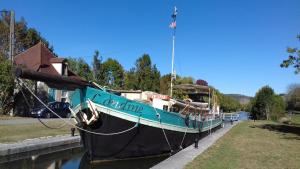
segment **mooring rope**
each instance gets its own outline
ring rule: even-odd
[[[187,126],[186,129],[186,130],[183,137],[181,142],[180,147],[182,150],[182,145],[184,141],[188,128]]]
[[[138,119],[138,120],[135,125],[130,128],[119,132],[109,133],[102,133],[90,131],[83,128],[75,125],[72,123],[68,121],[67,121],[56,113],[45,104],[39,97],[34,94],[28,86],[26,86],[26,85],[22,79],[17,79],[19,82],[20,83],[26,88],[27,88],[27,89],[36,99],[52,113],[65,122],[69,125],[74,127],[78,129],[79,130],[92,134],[104,136],[109,136],[122,134],[130,131],[137,127],[138,127],[138,125],[140,121],[140,115]]]
[[[37,116],[38,121],[43,125],[48,128],[51,129],[59,129],[65,126],[66,126],[67,123],[64,122],[63,124],[57,127],[53,127],[49,126],[45,123]],[[31,112],[33,110],[30,104],[29,103],[29,102],[25,95],[23,91],[23,87],[19,84],[18,85],[20,86],[20,90],[27,105]],[[71,116],[70,118],[67,120],[71,120]]]
[[[168,145],[171,152],[173,152],[173,151],[169,142],[168,138],[162,125],[162,124],[161,120],[160,115],[157,111],[155,107],[152,108],[155,110],[157,118],[158,118],[160,126],[162,130],[166,141]]]

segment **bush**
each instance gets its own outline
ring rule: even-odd
[[[10,60],[7,59],[2,56],[0,56],[0,114],[7,114],[12,107],[13,99],[14,82],[14,78],[12,75],[12,68]]]
[[[277,121],[280,117],[284,116],[285,106],[284,100],[283,100],[281,96],[275,94],[273,89],[272,88],[268,86],[264,86],[257,92],[251,103],[252,106],[251,109],[252,116],[257,118],[258,119],[264,119]]]

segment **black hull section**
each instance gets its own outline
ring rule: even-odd
[[[207,132],[203,133],[188,134],[188,133],[172,131],[170,130],[164,130],[166,134],[166,138],[163,131],[161,128],[152,127],[145,125],[139,124],[138,126],[127,132],[122,134],[105,136],[92,134],[85,132],[80,132],[84,147],[92,160],[115,159],[120,159],[138,157],[151,156],[155,155],[175,152],[192,144],[197,140],[201,139],[201,138],[208,134]],[[133,127],[136,123],[125,120],[112,116],[107,115],[103,113],[101,115],[101,119],[91,126],[85,128],[91,131],[99,133],[111,133],[123,131]],[[217,126],[214,130],[218,128]]]

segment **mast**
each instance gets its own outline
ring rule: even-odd
[[[170,23],[170,28],[174,29],[173,30],[172,43],[172,60],[171,75],[170,93],[170,97],[172,97],[173,91],[173,79],[177,78],[175,77],[176,75],[174,73],[174,64],[175,48],[175,41],[176,27],[176,23],[177,9],[175,5],[174,10],[174,11],[172,15],[171,15],[173,20],[171,24]]]

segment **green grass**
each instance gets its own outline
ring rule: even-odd
[[[291,123],[296,125],[300,125],[300,114],[293,114],[291,117]]]
[[[71,127],[68,125],[64,125],[62,128],[58,129],[50,129],[46,127],[40,123],[31,123],[33,124],[28,124],[8,125],[0,125],[0,143],[8,143],[22,141],[22,140],[36,138],[50,136],[62,135],[71,133],[70,131]],[[55,127],[61,126],[65,123],[63,122],[45,122],[48,126]]]
[[[300,126],[284,125],[267,121],[249,121],[247,122],[243,122],[234,127],[211,147],[202,154],[194,159],[193,161],[186,166],[186,169],[238,169],[242,168],[255,169],[265,169],[263,168],[281,169],[285,168],[292,169],[300,169]]]

